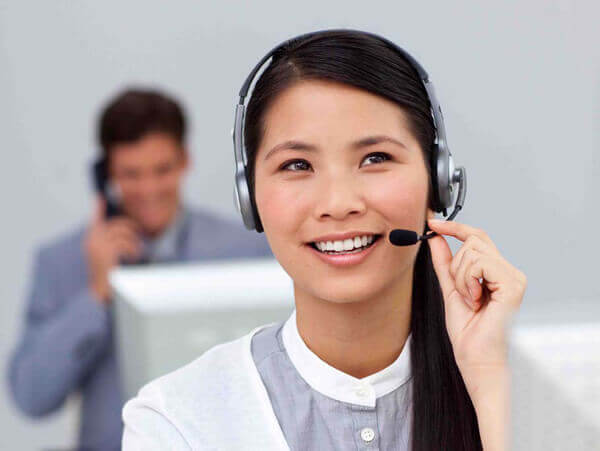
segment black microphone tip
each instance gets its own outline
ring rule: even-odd
[[[389,240],[393,245],[400,246],[404,246],[416,244],[419,240],[419,236],[417,232],[403,229],[395,229],[390,232],[389,236]]]

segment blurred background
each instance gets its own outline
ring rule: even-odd
[[[0,241],[0,368],[3,388],[0,392],[1,449],[30,450],[72,445],[77,423],[77,399],[69,401],[67,408],[42,420],[28,420],[15,409],[6,387],[7,359],[20,330],[35,246],[88,219],[93,209],[88,166],[98,151],[94,129],[100,106],[120,89],[133,84],[161,88],[176,96],[185,105],[191,127],[189,141],[193,165],[185,185],[186,200],[235,219],[232,197],[233,161],[230,133],[238,88],[257,60],[277,43],[298,33],[329,27],[354,27],[382,34],[410,51],[429,71],[444,110],[449,144],[457,163],[468,168],[467,204],[456,220],[486,229],[508,261],[526,273],[529,283],[524,303],[542,312],[550,301],[577,307],[578,302],[600,299],[597,277],[600,176],[600,27],[600,2],[551,0],[428,2],[359,2],[306,0],[289,4],[275,1],[237,2],[152,1],[42,2],[0,0],[0,144],[3,158],[0,196],[3,207]]]

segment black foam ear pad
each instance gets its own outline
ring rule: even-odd
[[[258,233],[262,233],[264,231],[256,205],[255,196],[254,190],[250,186],[248,174],[248,169],[246,166],[245,173],[246,177],[245,178],[248,187],[249,199],[251,208],[251,212],[253,216],[255,229]]]
[[[438,168],[439,148],[437,144],[433,144],[431,148],[429,165],[430,163],[430,171],[432,183],[433,197],[433,202],[432,209],[436,212],[440,212],[444,209],[441,204],[439,189],[438,172]]]

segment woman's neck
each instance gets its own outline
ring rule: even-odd
[[[295,289],[296,307],[296,320],[299,333],[309,349],[332,367],[357,378],[363,378],[384,369],[396,360],[403,348],[410,331],[410,324],[412,297],[412,271],[407,271],[407,280],[396,285],[386,293],[378,295],[375,299],[349,303],[337,303],[315,298],[300,290]]]

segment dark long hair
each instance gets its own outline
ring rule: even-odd
[[[245,128],[245,140],[248,157],[250,189],[254,191],[254,168],[256,156],[265,128],[264,120],[267,110],[277,96],[295,83],[302,80],[325,80],[351,85],[395,102],[407,115],[411,130],[421,147],[425,161],[429,162],[435,131],[428,97],[416,71],[409,62],[390,46],[379,39],[361,32],[349,31],[326,31],[293,41],[275,54],[271,63],[256,82],[247,110]],[[420,247],[414,267],[411,324],[412,410],[413,415],[411,449],[415,451],[464,450],[482,450],[475,412],[456,363],[446,329],[443,298],[437,277],[434,270],[429,247],[426,240]],[[429,175],[429,201],[432,206],[431,173]]]

